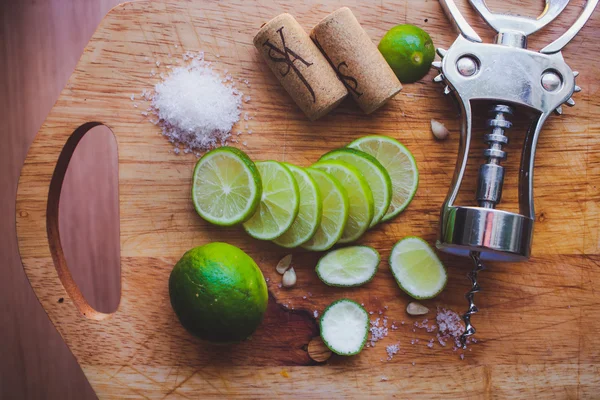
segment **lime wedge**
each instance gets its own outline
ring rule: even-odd
[[[445,268],[435,253],[425,241],[417,237],[408,237],[401,240],[394,245],[390,257],[389,263],[393,274],[400,288],[413,298],[418,299],[429,299],[434,297],[444,289],[447,281],[447,274]]]
[[[313,168],[319,169],[330,174],[340,182],[346,191],[349,202],[349,215],[347,224],[341,237],[338,243],[347,243],[357,239],[368,229],[373,216],[373,197],[367,182],[358,169],[345,162],[333,160],[327,161],[320,161],[313,166]]]
[[[367,181],[373,195],[374,207],[374,216],[369,226],[372,227],[382,220],[390,206],[392,197],[392,182],[387,170],[383,167],[379,161],[369,154],[359,150],[351,148],[341,148],[329,152],[322,156],[320,160],[339,160],[347,163],[357,168]]]
[[[320,329],[321,337],[326,346],[333,352],[340,355],[348,356],[358,354],[363,348],[368,336],[369,316],[364,308],[354,301],[347,299],[340,299],[329,305],[325,310],[320,320]]]
[[[268,240],[272,240],[277,238],[290,228],[294,221],[298,213],[300,196],[298,186],[290,170],[284,165],[275,161],[260,161],[255,164],[260,174],[263,189],[262,194],[258,208],[254,215],[243,224],[244,228],[249,235],[257,239]]]
[[[359,286],[368,282],[374,277],[380,262],[380,254],[374,249],[367,246],[351,246],[330,251],[319,260],[316,267],[317,274],[324,283],[331,286],[348,287]]]
[[[321,222],[312,238],[301,246],[307,250],[320,251],[328,250],[340,239],[348,221],[349,202],[344,188],[337,180],[327,173],[314,168],[308,168],[307,171],[317,184],[322,197],[322,215]]]
[[[300,201],[298,214],[291,227],[285,233],[273,241],[282,247],[291,248],[299,246],[313,237],[317,230],[320,224],[322,215],[322,201],[320,192],[316,183],[306,170],[290,164],[284,164],[292,173],[298,185],[300,196]]]
[[[392,198],[390,206],[382,221],[387,221],[396,216],[406,208],[414,196],[418,186],[418,171],[416,163],[413,156],[407,148],[394,139],[384,136],[366,136],[353,141],[348,147],[359,149],[375,157],[383,166],[388,172],[391,178],[393,190]]]
[[[197,163],[193,172],[192,191],[193,203],[197,213],[204,219],[211,223],[222,226],[231,226],[243,222],[252,216],[258,207],[262,191],[261,180],[256,166],[242,150],[227,146],[215,149],[205,154]]]

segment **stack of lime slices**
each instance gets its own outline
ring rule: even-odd
[[[390,220],[406,208],[415,194],[418,184],[418,171],[414,158],[408,149],[394,139],[384,136],[365,136],[351,143],[345,148],[336,149],[327,153],[314,165],[306,169],[289,164],[275,161],[260,161],[255,163],[241,150],[230,147],[222,147],[208,152],[198,161],[193,174],[192,196],[196,212],[207,221],[220,226],[231,226],[241,223],[248,234],[257,239],[270,240],[283,247],[289,248],[302,247],[309,250],[322,251],[327,250],[337,243],[348,243],[357,240],[369,229],[381,222]]]

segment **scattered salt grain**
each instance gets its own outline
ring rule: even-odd
[[[386,351],[388,356],[387,360],[390,361],[391,361],[394,355],[398,353],[399,349],[399,344],[393,344],[395,345],[390,345],[386,346]]]
[[[372,315],[373,313],[373,311],[370,311],[369,314]]]
[[[388,328],[385,326],[380,326],[381,318],[377,318],[374,320],[370,321],[370,326],[369,330],[371,334],[369,341],[371,347],[375,347],[375,343],[383,338],[388,336]]]
[[[460,354],[460,359],[463,360],[464,360],[464,354]]]
[[[307,296],[304,296],[301,298],[306,299],[307,299]]]
[[[241,112],[241,93],[232,85],[223,84],[221,78],[203,58],[203,53],[195,54],[187,52],[184,56],[184,60],[190,60],[189,64],[185,66],[174,68],[169,76],[155,86],[152,98],[152,111],[159,119],[158,124],[162,129],[162,133],[175,145],[179,144],[188,152],[194,152],[203,151],[224,144],[229,137],[233,126],[239,119]]]
[[[157,67],[160,67],[160,63],[161,65],[160,61],[156,61],[156,63],[155,63]]]
[[[241,143],[245,146],[247,146],[247,142],[245,141]]]
[[[279,285],[278,283],[278,288],[281,288],[282,286],[281,282]]]
[[[314,310],[313,313],[314,318],[317,318],[319,314],[317,310]]]
[[[130,98],[132,102],[133,101],[135,100],[135,94],[131,94]]]
[[[460,338],[465,329],[460,316],[456,312],[442,308],[437,310],[436,320],[438,327],[438,341],[454,340],[456,346],[460,348]]]
[[[381,382],[388,381],[388,377],[386,376],[382,376],[380,379]]]

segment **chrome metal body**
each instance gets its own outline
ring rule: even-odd
[[[441,59],[432,65],[442,72],[433,80],[445,84],[444,94],[453,94],[459,106],[462,119],[460,144],[456,167],[450,190],[442,207],[440,227],[437,247],[445,252],[472,257],[475,263],[475,287],[477,271],[484,269],[481,260],[516,261],[525,260],[530,256],[535,215],[533,199],[533,171],[536,146],[542,128],[547,118],[553,113],[562,114],[562,104],[573,106],[572,94],[581,90],[574,81],[577,75],[566,63],[560,51],[579,32],[591,15],[599,0],[588,0],[574,24],[561,36],[539,52],[527,49],[527,37],[553,21],[568,5],[569,0],[546,0],[544,12],[536,19],[512,15],[491,13],[484,0],[468,0],[477,12],[497,33],[494,43],[485,43],[463,17],[453,0],[439,0],[442,7],[459,32],[459,36],[448,50],[437,49]],[[532,117],[522,150],[519,177],[519,214],[496,209],[501,199],[504,174],[502,163],[505,159],[509,137],[507,130],[511,128],[510,118],[515,109],[523,110]],[[491,118],[488,122],[491,132],[482,139],[489,145],[484,153],[485,163],[479,168],[478,187],[476,195],[478,207],[456,205],[456,198],[462,184],[467,164],[473,129],[473,103],[483,101],[494,104],[490,110]],[[470,324],[470,315],[478,311],[472,302],[476,287],[469,292],[470,309],[464,317],[467,328],[466,337],[476,332]]]

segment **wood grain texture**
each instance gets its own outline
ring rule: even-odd
[[[413,398],[448,397],[593,397],[600,387],[598,322],[593,313],[599,303],[598,204],[600,109],[598,99],[599,81],[595,76],[600,23],[597,13],[564,54],[570,65],[583,73],[577,81],[585,90],[577,96],[578,107],[548,122],[539,145],[535,184],[538,221],[532,260],[527,264],[494,264],[481,278],[485,293],[477,298],[482,311],[474,320],[481,340],[462,359],[448,346],[431,349],[425,346],[432,334],[411,327],[416,320],[405,315],[406,296],[398,289],[385,262],[372,282],[358,289],[329,288],[320,283],[313,271],[318,255],[300,252],[293,258],[299,281],[293,289],[279,289],[275,265],[288,251],[248,238],[240,228],[222,229],[207,224],[194,213],[189,196],[194,156],[176,156],[157,128],[139,113],[147,104],[135,108],[129,97],[151,87],[160,79],[150,71],[167,72],[173,55],[202,50],[217,69],[252,82],[242,90],[253,98],[244,110],[257,115],[248,124],[255,134],[243,138],[253,159],[274,159],[308,166],[324,152],[366,134],[385,134],[401,140],[413,151],[421,172],[420,188],[409,208],[398,218],[367,233],[360,242],[376,247],[386,261],[393,243],[406,235],[417,235],[434,242],[439,209],[449,185],[458,141],[436,142],[429,131],[429,118],[439,119],[457,133],[456,110],[429,79],[405,87],[401,94],[371,116],[364,116],[351,101],[317,122],[308,122],[257,55],[251,40],[261,24],[280,12],[290,11],[306,29],[343,4],[351,8],[372,38],[378,38],[395,23],[408,22],[426,26],[437,46],[448,46],[455,37],[436,1],[363,3],[356,1],[263,2],[259,1],[132,3],[117,7],[103,20],[31,147],[21,175],[17,205],[17,231],[25,271],[40,302],[78,360],[99,397],[195,398],[207,395],[228,397],[299,396],[314,398],[400,395]],[[122,289],[120,306],[113,315],[95,311],[82,299],[68,277],[68,268],[60,253],[54,203],[65,164],[85,123],[102,122],[114,132],[118,143]],[[210,346],[190,336],[177,321],[169,305],[166,280],[174,263],[190,247],[217,240],[227,241],[247,251],[261,265],[273,297],[266,319],[251,340],[228,348]],[[308,357],[305,347],[317,331],[312,312],[321,312],[329,302],[343,296],[363,302],[369,311],[381,312],[402,325],[383,341],[353,358],[332,357],[325,365],[315,366]],[[451,276],[445,291],[435,300],[424,302],[431,310],[439,306],[463,310],[468,260],[441,255]],[[516,181],[518,143],[523,137],[520,121],[512,131],[503,208],[516,208]],[[531,48],[539,48],[561,32],[577,11],[572,7],[554,24],[529,42]],[[400,343],[401,352],[386,362],[385,345]],[[465,187],[464,201],[471,201],[475,181]],[[478,32],[489,31],[467,11]],[[483,144],[476,144],[473,160],[476,167]],[[527,9],[519,1],[507,5]],[[412,338],[420,338],[420,344],[410,345]]]
[[[25,275],[19,255],[15,227],[15,200],[19,176],[28,148],[77,64],[83,50],[100,22],[117,0],[50,0],[44,1],[25,0],[16,2],[0,1],[0,115],[3,124],[0,135],[0,254],[2,276],[0,286],[0,399],[92,399],[97,398],[79,366],[37,299]],[[119,297],[119,259],[116,143],[104,140],[112,135],[107,128],[98,128],[82,141],[75,154],[66,176],[61,203],[61,233],[67,258],[71,263],[73,276],[90,302],[96,307],[105,310],[116,309]]]

